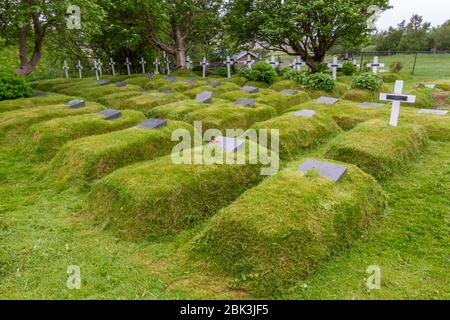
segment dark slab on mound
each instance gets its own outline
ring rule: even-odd
[[[168,94],[172,94],[176,92],[175,90],[167,89],[168,90],[163,90],[162,93]]]
[[[97,83],[98,84],[101,86],[104,86],[109,84],[112,82],[109,80],[98,80]]]
[[[221,86],[223,84],[220,82],[211,82],[207,83],[207,86],[210,86],[214,88]]]
[[[300,166],[299,171],[305,173],[312,169],[319,170],[320,176],[336,182],[340,181],[343,176],[344,176],[348,169],[349,168],[345,167],[331,163],[314,160],[307,160]]]
[[[364,102],[359,105],[362,107],[383,107],[386,105],[379,103],[372,103],[368,102]]]
[[[86,104],[84,100],[77,99],[75,100],[69,101],[66,105],[70,107],[72,109],[78,109],[84,107],[85,107]]]
[[[253,108],[255,103],[255,99],[247,98],[244,98],[237,100],[233,103],[237,105],[242,105],[246,107]]]
[[[98,113],[102,115],[103,115],[104,119],[109,121],[111,120],[115,120],[121,117],[122,115],[123,114],[119,111],[114,109],[107,109],[100,112]]]
[[[177,80],[177,78],[175,77],[170,76],[166,77],[167,80],[171,82],[176,82]]]
[[[157,129],[168,126],[167,125],[167,120],[159,119],[149,119],[141,123],[137,126],[138,128],[149,129]]]
[[[281,92],[285,94],[294,95],[298,93],[298,91],[297,90],[285,89],[281,91]]]
[[[208,104],[212,102],[213,93],[210,91],[204,91],[196,96],[196,101],[201,103],[205,103]]]
[[[301,117],[310,118],[316,115],[316,112],[313,110],[308,110],[304,109],[306,110],[301,110],[294,112],[294,115],[298,117]]]
[[[35,97],[39,97],[46,96],[46,93],[44,92],[36,92],[32,95]]]
[[[316,102],[326,104],[334,104],[338,102],[339,100],[339,99],[331,97],[325,97],[323,96],[315,100]]]
[[[449,113],[449,111],[448,110],[444,110],[428,109],[421,109],[417,112],[420,114],[428,114],[441,115],[445,115]]]
[[[116,85],[116,87],[123,87],[127,86],[127,83],[125,82],[117,82]]]
[[[251,86],[245,86],[241,88],[241,91],[244,91],[250,93],[257,93],[259,92],[259,88]]]

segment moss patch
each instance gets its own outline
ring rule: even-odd
[[[145,116],[140,112],[129,110],[124,110],[120,119],[110,121],[104,120],[102,115],[96,114],[88,114],[50,120],[33,125],[26,130],[23,141],[24,148],[30,155],[32,160],[38,161],[51,159],[66,142],[90,135],[100,134],[127,128],[137,124],[145,119]]]
[[[332,142],[330,147],[326,154],[326,157],[340,161],[351,163],[356,165],[379,180],[383,180],[398,172],[410,161],[416,158],[421,153],[428,143],[428,137],[426,131],[422,126],[407,124],[402,124],[397,128],[391,127],[387,122],[379,120],[372,120],[361,124],[352,130],[339,136]]]
[[[186,96],[180,93],[172,93],[168,94],[159,92],[150,92],[152,93],[147,93],[128,99],[123,102],[123,108],[136,110],[141,112],[148,113],[152,108],[163,105],[171,103],[188,99]]]
[[[433,106],[433,94],[434,90],[429,88],[420,88],[415,90],[408,93],[408,94],[417,96],[416,97],[416,103],[410,106],[412,106],[424,109],[431,109]]]
[[[87,213],[94,213],[98,220],[119,234],[121,238],[134,239],[152,238],[176,233],[194,226],[213,214],[219,209],[229,204],[247,189],[257,184],[262,179],[258,165],[202,165],[174,164],[169,156],[119,169],[94,185],[90,194],[84,210]]]
[[[0,101],[0,113],[10,111],[21,109],[25,109],[34,107],[38,106],[53,105],[64,103],[66,103],[77,98],[69,96],[53,93],[48,93],[44,96],[39,96],[27,98],[23,98],[11,100]]]
[[[450,80],[444,80],[436,82],[436,87],[439,89],[446,91],[450,91]]]
[[[277,91],[281,91],[286,89],[290,89],[297,90],[299,87],[298,83],[294,80],[284,80],[276,82],[270,86],[270,89]]]
[[[171,153],[172,148],[179,143],[171,141],[172,132],[177,129],[186,129],[193,133],[193,127],[182,122],[174,121],[168,121],[168,125],[164,128],[151,130],[134,127],[121,131],[117,131],[105,134],[83,138],[67,143],[50,163],[46,175],[56,183],[66,186],[71,185],[77,185],[84,186],[89,184],[93,181],[101,178],[120,168],[130,164],[142,161],[149,160]]]
[[[274,91],[273,93],[261,95],[255,100],[259,103],[269,105],[276,109],[279,114],[283,113],[288,109],[293,106],[298,105],[310,100],[310,98],[308,94],[304,92],[300,91],[293,95]]]
[[[356,89],[352,89],[347,91],[343,94],[342,99],[350,101],[359,102],[377,102],[379,98],[379,93],[377,92],[373,92],[368,90]]]
[[[4,142],[14,142],[16,135],[21,133],[28,127],[39,122],[57,118],[62,118],[77,115],[87,114],[100,111],[104,109],[102,105],[95,103],[87,102],[85,108],[72,109],[65,105],[57,105],[37,107],[25,110],[17,110],[0,114],[0,137],[4,136]]]
[[[350,246],[366,229],[373,218],[383,212],[385,207],[385,197],[381,188],[373,178],[354,166],[345,164],[350,169],[338,184],[315,175],[299,173],[297,166],[284,170],[275,176],[267,179],[258,186],[248,191],[229,206],[213,217],[203,232],[194,241],[195,258],[199,256],[208,260],[217,271],[236,277],[234,287],[249,289],[259,296],[278,296],[286,286],[306,277],[314,272],[319,264],[335,253]]]
[[[97,101],[107,107],[117,109],[123,109],[124,107],[124,102],[129,99],[135,97],[143,95],[144,93],[136,91],[127,91],[123,92],[115,93],[98,98],[97,97]]]
[[[221,83],[223,84],[217,87],[214,87],[206,85],[201,86],[188,91],[184,92],[185,95],[193,99],[197,96],[197,94],[201,93],[205,91],[209,91],[213,92],[214,96],[218,97],[223,94],[227,92],[239,90],[239,86],[233,83]]]
[[[310,148],[339,133],[340,129],[332,117],[321,112],[310,118],[300,117],[295,116],[291,111],[281,116],[262,122],[255,123],[252,127],[258,131],[262,129],[279,129],[279,147],[280,145],[279,155],[282,160],[292,160],[298,155]],[[270,141],[267,145],[270,146]]]

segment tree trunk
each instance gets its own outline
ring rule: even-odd
[[[176,51],[176,58],[177,68],[183,69],[187,69],[186,56],[186,49],[184,43],[184,37],[182,32],[180,26],[176,25],[174,30]]]
[[[42,50],[44,35],[44,33],[40,26],[35,25],[34,28],[35,34],[35,38],[33,54],[31,60],[28,59],[27,36],[28,31],[30,26],[28,25],[21,28],[19,32],[19,45],[20,65],[15,71],[18,75],[25,76],[29,75],[34,71],[40,60],[42,55]]]

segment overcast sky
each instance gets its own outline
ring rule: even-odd
[[[382,14],[377,23],[378,28],[384,30],[391,26],[395,26],[403,20],[409,20],[412,15],[416,13],[423,16],[426,22],[431,22],[433,26],[441,25],[446,21],[450,19],[450,0],[390,0],[390,5],[394,7]]]

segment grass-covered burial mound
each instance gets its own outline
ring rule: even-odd
[[[147,113],[153,108],[158,106],[167,104],[188,99],[188,97],[180,93],[175,92],[171,93],[157,92],[148,93],[130,98],[124,101],[122,105],[123,109],[131,109]]]
[[[339,136],[332,142],[330,147],[326,154],[326,157],[337,160],[354,164],[378,179],[383,180],[397,172],[409,161],[417,157],[427,144],[428,140],[427,132],[422,126],[407,124],[400,124],[399,128],[391,127],[387,122],[380,120],[372,120],[361,124],[352,130]]]
[[[262,129],[278,129],[280,142],[279,146],[280,156],[281,160],[292,160],[302,152],[339,133],[340,129],[332,117],[322,112],[317,112],[313,115],[309,117],[301,116],[296,116],[296,112],[290,112],[281,116],[262,122],[255,123],[252,127],[258,131]],[[309,112],[309,110],[304,111]]]
[[[101,223],[106,225],[126,239],[137,239],[150,238],[173,234],[196,225],[200,222],[214,214],[217,210],[229,204],[246,190],[260,182],[262,178],[259,165],[253,165],[248,162],[244,165],[238,164],[229,165],[221,164],[208,165],[180,164],[173,163],[170,155],[158,159],[129,166],[116,171],[97,182],[92,188],[84,211],[88,214],[94,214]],[[226,156],[235,156],[232,152]]]
[[[201,257],[211,262],[214,269],[236,278],[234,286],[252,290],[255,294],[265,297],[279,295],[288,284],[295,284],[315,271],[318,265],[335,253],[348,247],[363,234],[373,218],[382,213],[385,207],[385,195],[376,180],[355,166],[343,164],[348,167],[348,171],[340,182],[333,182],[321,177],[315,172],[300,173],[297,166],[283,170],[275,176],[268,178],[258,186],[248,191],[230,205],[216,214],[207,225],[204,230],[194,241],[195,258]]]
[[[135,125],[145,120],[145,116],[140,112],[129,110],[123,110],[120,118],[113,120],[105,120],[102,114],[88,114],[50,120],[36,124],[28,128],[24,136],[23,142],[25,150],[30,151],[30,156],[32,160],[50,160],[66,142],[83,137],[92,135],[101,134],[113,131],[121,130]]]
[[[75,97],[68,96],[55,93],[46,93],[42,96],[36,96],[28,98],[22,98],[11,100],[0,101],[0,113],[22,109],[26,109],[35,107],[40,106],[53,105],[65,103],[70,101],[76,99]]]
[[[121,131],[117,131],[101,135],[86,137],[67,143],[50,163],[47,171],[50,178],[59,184],[66,185],[67,183],[81,185],[86,185],[97,179],[101,178],[120,168],[130,164],[146,160],[150,160],[165,155],[170,154],[173,148],[178,142],[171,141],[173,131],[179,129],[186,129],[193,133],[193,127],[185,123],[176,121],[168,121],[165,127],[153,129],[140,128],[138,126]]]

